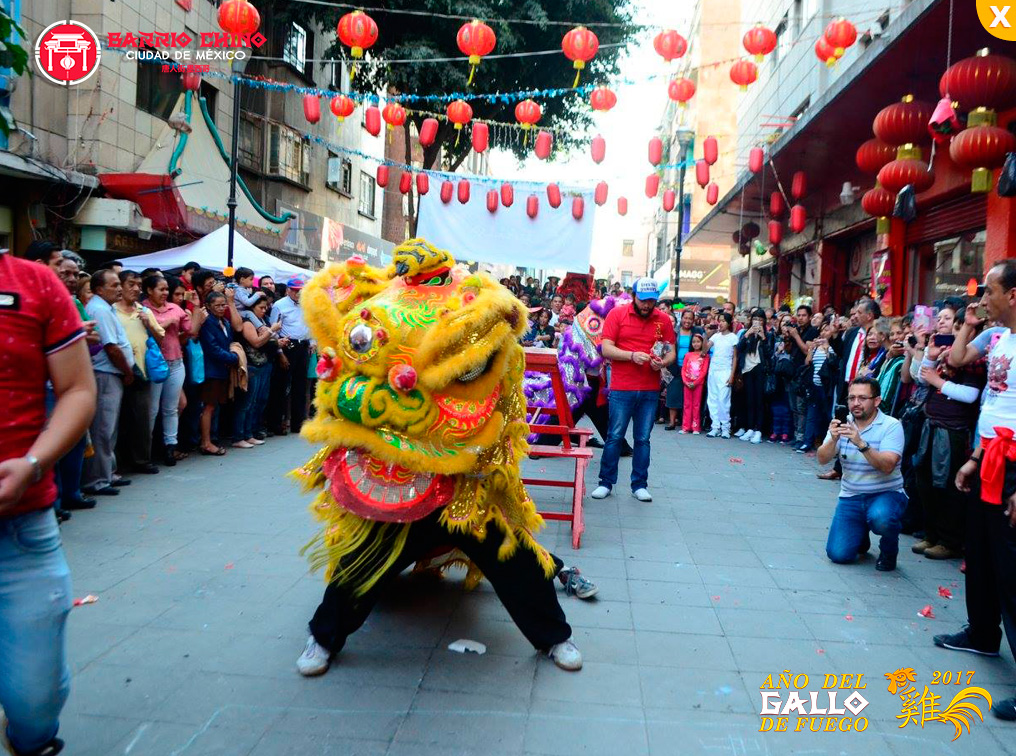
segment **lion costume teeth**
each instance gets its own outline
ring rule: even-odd
[[[314,417],[301,431],[306,440],[325,445],[311,460],[291,474],[308,490],[319,491],[310,509],[324,528],[305,548],[313,568],[325,567],[326,580],[341,579],[363,593],[398,560],[410,524],[441,508],[440,523],[451,532],[468,533],[483,542],[492,520],[500,526],[499,558],[506,561],[520,545],[534,552],[549,579],[554,573],[553,559],[532,536],[544,524],[520,479],[519,462],[527,453],[523,387],[524,354],[518,342],[527,322],[521,302],[486,275],[461,268],[450,254],[414,238],[395,248],[389,269],[372,268],[359,258],[328,265],[309,282],[302,294],[302,306],[320,355]]]

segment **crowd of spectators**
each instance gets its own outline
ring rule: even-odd
[[[33,241],[25,256],[53,270],[70,293],[84,325],[97,390],[96,411],[89,430],[56,465],[58,519],[69,520],[72,511],[95,508],[99,496],[116,496],[134,475],[158,474],[161,465],[174,466],[192,454],[223,456],[228,448],[246,450],[264,444],[268,438],[298,432],[310,409],[312,347],[299,302],[304,280],[296,277],[283,284],[241,266],[230,277],[189,262],[173,274],[158,269],[132,270],[117,260],[88,269],[82,256],[45,241]]]

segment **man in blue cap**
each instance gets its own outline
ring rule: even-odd
[[[306,416],[308,366],[311,348],[310,335],[300,305],[300,293],[306,282],[301,278],[295,276],[286,282],[286,296],[276,302],[272,308],[270,319],[272,323],[281,322],[279,337],[289,339],[288,346],[281,351],[273,376],[273,383],[279,380],[289,397],[288,414],[284,403],[280,406],[271,407],[267,421],[270,429],[278,435],[286,434],[285,415],[289,417],[288,432],[298,433]]]
[[[595,499],[603,499],[610,495],[617,480],[619,456],[629,423],[633,422],[634,447],[631,482],[633,497],[644,502],[653,501],[648,489],[648,470],[650,459],[650,438],[660,392],[660,370],[673,363],[676,357],[674,328],[670,316],[656,308],[662,284],[650,278],[640,278],[633,287],[634,300],[628,305],[619,305],[612,309],[604,321],[601,344],[603,357],[610,361],[609,398],[609,430],[600,465],[599,485],[590,495]]]

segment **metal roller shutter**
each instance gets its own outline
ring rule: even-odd
[[[952,235],[984,227],[986,223],[986,194],[971,194],[959,197],[936,206],[925,212],[920,211],[917,219],[907,227],[906,244],[914,244],[937,240]]]

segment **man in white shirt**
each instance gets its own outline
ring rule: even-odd
[[[965,579],[968,624],[957,633],[937,635],[933,640],[938,647],[998,657],[1001,638],[1000,620],[1011,649],[1016,653],[1016,465],[1009,461],[1016,453],[1016,345],[1016,260],[1006,260],[991,268],[986,276],[981,304],[987,309],[987,322],[998,322],[1002,329],[988,329],[975,339],[970,339],[983,321],[977,317],[973,304],[967,308],[963,325],[957,334],[948,359],[955,368],[988,357],[988,382],[977,427],[979,445],[957,474],[956,485],[961,491],[973,492],[967,503],[965,541],[966,566]],[[1003,720],[1016,721],[1016,698],[995,699],[991,713]]]
[[[289,422],[288,431],[298,433],[306,416],[307,398],[307,378],[310,349],[310,333],[300,306],[300,295],[305,282],[299,278],[293,278],[286,282],[286,296],[279,300],[273,305],[270,318],[271,324],[280,322],[279,338],[289,338],[289,345],[281,351],[272,379],[273,385],[281,383],[283,394],[289,395],[288,412],[285,400],[268,407],[267,425],[276,435],[284,435],[287,431],[284,424],[284,417],[288,413]]]

